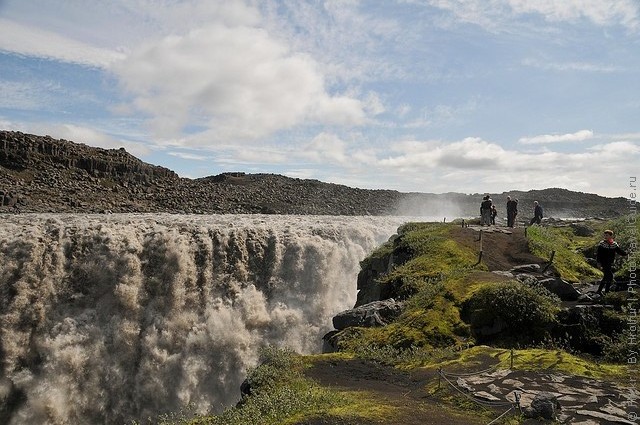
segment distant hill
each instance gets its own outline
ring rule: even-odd
[[[390,190],[367,190],[312,180],[291,178],[275,174],[224,173],[219,175],[196,179],[182,178],[167,168],[144,163],[121,148],[108,150],[68,141],[18,132],[0,131],[0,211],[10,211],[15,203],[22,211],[37,212],[153,212],[217,214],[236,213],[345,215],[415,215],[449,219],[479,215],[479,204],[483,194],[448,193],[444,194],[418,193],[406,193]],[[531,215],[533,201],[537,200],[545,207],[546,217],[616,217],[629,211],[625,198],[607,198],[596,195],[554,188],[541,190],[507,192],[519,201],[520,217],[525,218]],[[503,215],[507,193],[490,194]]]

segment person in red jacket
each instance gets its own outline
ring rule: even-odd
[[[614,234],[612,230],[604,230],[604,238],[598,245],[596,259],[603,272],[603,277],[596,293],[602,295],[602,291],[604,286],[604,293],[609,292],[610,286],[613,281],[613,272],[612,268],[615,258],[616,253],[622,256],[627,256],[627,253],[619,247],[618,243],[614,241]]]

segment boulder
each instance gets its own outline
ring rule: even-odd
[[[348,310],[339,313],[333,317],[333,324],[335,329],[340,330],[350,327],[373,327],[384,326],[394,320],[401,313],[402,303],[396,301],[392,299],[381,301],[376,301]]]
[[[536,273],[540,271],[540,265],[538,264],[523,264],[525,265],[520,265],[513,267],[510,271],[515,274],[524,273]]]
[[[572,284],[565,281],[559,278],[546,278],[537,281],[541,285],[550,292],[558,296],[561,300],[566,301],[574,301],[578,300],[581,294]]]
[[[560,404],[557,398],[554,394],[547,392],[541,392],[535,396],[535,397],[531,403],[531,405],[522,410],[526,418],[543,418],[549,420],[554,420],[558,412],[561,408]]]
[[[575,235],[585,237],[592,236],[595,234],[595,230],[585,224],[581,223],[573,223],[570,225]]]

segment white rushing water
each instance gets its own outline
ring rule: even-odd
[[[354,305],[359,262],[377,246],[388,239],[406,219],[398,217],[276,216],[250,215],[195,216],[191,215],[60,215],[26,214],[0,216],[0,422],[12,424],[116,424],[142,419],[192,404],[198,412],[219,411],[239,400],[239,388],[248,368],[256,364],[259,347],[271,344],[289,347],[301,353],[320,352],[322,335],[331,329],[331,316]]]

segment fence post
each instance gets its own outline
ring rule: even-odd
[[[479,238],[480,246],[478,262],[474,265],[476,265],[480,264],[482,259],[483,253],[483,231],[484,230],[480,229],[479,234]]]
[[[544,273],[552,263],[556,252],[554,249],[551,253],[549,261],[545,267],[543,268],[542,272]]]

